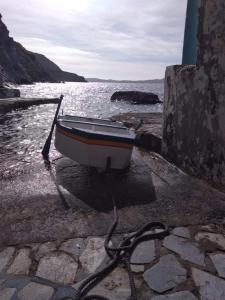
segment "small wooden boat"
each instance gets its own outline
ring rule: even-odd
[[[117,169],[123,169],[129,166],[133,147],[135,138],[135,134],[121,123],[108,120],[65,115],[57,118],[56,126],[55,145],[56,149],[62,154],[81,164],[103,169],[107,168],[109,161],[110,163],[110,168]]]

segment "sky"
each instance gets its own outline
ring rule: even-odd
[[[0,11],[12,37],[26,48],[31,51],[43,54],[60,66],[63,70],[73,72],[86,77],[92,77],[108,79],[118,79],[139,80],[163,78],[166,66],[181,63],[184,28],[187,0],[1,0]]]

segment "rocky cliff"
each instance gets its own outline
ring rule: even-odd
[[[43,55],[31,52],[27,50],[20,44],[14,41],[13,38],[9,37],[9,32],[6,26],[2,21],[2,17],[0,13],[0,64],[3,68],[6,73],[9,80],[16,83],[20,84],[36,82],[58,82],[62,81],[81,82],[85,81],[84,77],[71,73],[62,71],[58,66]]]

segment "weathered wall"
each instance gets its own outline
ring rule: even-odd
[[[197,66],[171,66],[167,68],[166,72],[165,87],[163,139],[162,151],[165,156],[187,170],[200,177],[205,178],[225,188],[225,33],[225,0],[201,0],[199,25],[198,30],[198,51]]]

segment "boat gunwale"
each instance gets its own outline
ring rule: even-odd
[[[56,123],[56,129],[57,127],[59,128],[75,135],[77,135],[81,137],[84,137],[91,140],[99,140],[121,142],[129,144],[134,144],[134,143],[136,136],[125,137],[112,135],[103,133],[87,132],[87,131],[75,128],[67,127],[59,123],[62,122],[58,120]]]
[[[94,118],[90,117],[79,116],[67,115],[59,115],[58,118],[60,121],[64,118],[67,117],[74,119],[74,118],[83,119],[98,121],[101,121],[109,123],[115,123],[119,124],[118,123],[122,125],[120,126],[124,126],[122,122],[119,122],[115,120],[107,119]]]
[[[115,126],[107,124],[93,123],[95,122],[77,121],[67,120],[63,119],[65,120],[60,120],[60,122],[68,122],[68,123],[70,122],[76,124],[85,124],[98,126],[102,127],[115,128],[124,130],[128,131],[128,128],[123,125],[119,126]]]

